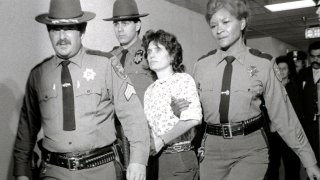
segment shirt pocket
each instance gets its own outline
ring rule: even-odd
[[[77,114],[79,114],[80,117],[84,116],[88,116],[92,114],[96,114],[101,101],[102,95],[102,89],[99,87],[92,87],[88,86],[90,87],[83,87],[75,91],[75,102],[76,108],[75,110]]]
[[[220,90],[218,91],[214,84],[212,83],[202,83],[198,84],[198,90],[201,104],[203,109],[204,115],[205,116],[207,117],[214,114],[214,112],[217,112],[219,108]]]
[[[50,119],[51,119],[57,116],[58,112],[57,107],[58,100],[57,99],[58,94],[56,90],[50,89],[46,90],[43,90],[39,92],[39,103],[41,115],[43,120]]]
[[[229,112],[234,112],[235,117],[237,117],[241,119],[246,118],[247,118],[248,114],[250,111],[250,107],[253,95],[252,96],[252,92],[250,92],[250,89],[248,83],[243,82],[241,85],[236,86],[231,90],[229,108]]]

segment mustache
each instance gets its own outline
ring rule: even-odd
[[[315,61],[310,64],[312,65],[319,65],[320,67],[320,63]]]
[[[71,43],[72,42],[67,39],[65,37],[64,39],[60,39],[56,44],[57,45],[70,45]]]

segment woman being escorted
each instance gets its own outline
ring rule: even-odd
[[[198,165],[196,156],[191,143],[194,136],[193,127],[201,123],[202,116],[202,112],[195,83],[192,77],[184,72],[184,66],[182,63],[182,48],[175,36],[162,30],[155,31],[149,30],[143,38],[143,45],[147,53],[146,54],[150,69],[154,72],[156,81],[147,88],[144,98],[144,109],[149,125],[154,146],[152,155],[156,156],[156,161],[158,164],[158,176],[151,179],[167,180],[170,179],[192,180],[197,178]],[[183,99],[190,102],[189,107],[185,110],[181,112],[180,117],[175,116],[170,105],[174,99]]]
[[[244,42],[244,35],[248,20],[249,8],[247,1],[243,0],[210,0],[207,5],[206,19],[219,49],[212,51],[198,61],[195,66],[194,75],[198,89],[203,110],[204,120],[207,124],[205,133],[200,151],[200,180],[255,180],[264,178],[268,165],[268,152],[267,141],[262,128],[263,120],[260,106],[264,100],[270,121],[271,129],[277,132],[299,157],[307,172],[310,179],[316,178],[320,179],[320,172],[313,152],[291,104],[289,99],[285,98],[285,90],[281,83],[280,72],[272,56],[246,46]]]

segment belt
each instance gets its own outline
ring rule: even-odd
[[[164,147],[163,153],[172,154],[182,152],[193,150],[194,147],[192,146],[190,141],[185,141],[183,142],[175,143],[175,144],[168,146],[165,148]]]
[[[61,153],[51,152],[43,148],[42,149],[42,158],[44,162],[71,170],[76,170],[87,169],[99,166],[110,162],[115,160],[115,152],[113,145],[105,146],[105,147],[95,149],[90,151],[71,153]]]
[[[234,137],[233,136],[243,135],[247,135],[263,127],[263,119],[261,114],[257,116],[244,121],[233,123],[227,123],[208,125],[206,127],[206,133],[211,135],[222,136],[226,139],[230,139]]]

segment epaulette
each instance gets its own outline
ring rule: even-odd
[[[256,56],[270,60],[274,59],[273,58],[270,54],[264,53],[256,49],[249,49],[249,51],[252,55]]]
[[[121,46],[114,46],[112,50],[109,52],[111,52],[119,48]]]
[[[113,54],[110,53],[97,50],[86,50],[86,53],[90,55],[94,55],[106,57],[109,59],[113,57]]]
[[[46,58],[41,62],[36,65],[36,66],[32,68],[32,70],[35,69],[40,66],[44,63],[50,60],[55,56],[53,55],[50,56]]]
[[[213,50],[209,52],[205,55],[204,55],[197,60],[199,61],[211,55],[214,55],[217,51],[217,49]]]

